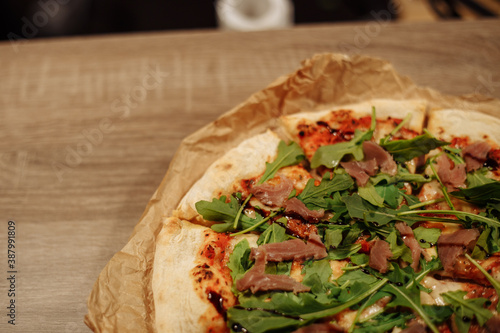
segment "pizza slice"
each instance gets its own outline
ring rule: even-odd
[[[223,332],[228,329],[224,317],[225,309],[235,305],[237,299],[232,292],[232,281],[228,264],[230,254],[235,244],[244,239],[253,247],[256,243],[257,236],[251,234],[235,237],[231,237],[223,233],[217,233],[209,228],[176,218],[168,218],[164,222],[156,243],[155,257],[153,269],[152,288],[154,300],[156,317],[156,328],[158,332]]]

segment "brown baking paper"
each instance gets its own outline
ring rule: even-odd
[[[320,110],[332,106],[359,102],[373,98],[408,99],[423,99],[428,101],[431,108],[454,108],[475,110],[491,114],[500,108],[500,100],[477,95],[457,96],[444,95],[434,90],[416,86],[409,78],[399,75],[390,63],[382,60],[364,56],[348,56],[337,54],[319,54],[303,62],[302,67],[295,72],[277,79],[266,88],[252,95],[245,101],[217,119],[188,137],[182,142],[170,165],[169,170],[147,206],[144,213],[124,248],[114,256],[100,274],[88,299],[88,312],[84,321],[94,332],[154,332],[154,309],[151,282],[156,237],[162,225],[162,218],[170,215],[182,197],[210,164],[231,147],[235,146],[248,137],[276,126],[276,118],[281,115],[305,111]]]

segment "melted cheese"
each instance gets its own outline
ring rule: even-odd
[[[329,263],[332,270],[332,277],[330,277],[334,280],[338,279],[344,273],[343,268],[346,267],[349,261],[347,260],[330,260]]]
[[[438,280],[430,276],[426,276],[421,282],[424,287],[432,290],[430,294],[428,294],[422,291],[421,294],[421,303],[424,305],[437,305],[441,306],[446,304],[441,295],[442,294],[451,291],[464,290],[465,285],[466,284],[447,280],[443,281]]]

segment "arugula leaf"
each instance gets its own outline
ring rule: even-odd
[[[249,258],[250,254],[250,247],[247,239],[243,239],[243,240],[237,243],[234,248],[229,258],[227,266],[230,270],[230,273],[233,281],[240,279],[250,267],[251,265]],[[235,284],[233,284],[232,292],[237,294],[239,293],[237,289]]]
[[[377,184],[383,181],[387,184],[394,184],[402,182],[417,183],[427,183],[433,180],[431,178],[427,178],[420,174],[414,174],[408,173],[396,174],[395,176],[391,176],[387,174],[383,173],[379,173],[378,175],[371,177],[372,183]]]
[[[420,246],[423,248],[430,248],[432,244],[436,244],[439,237],[441,233],[441,230],[437,228],[432,228],[418,227],[414,229],[413,230],[415,238],[419,241]]]
[[[328,252],[328,259],[333,260],[340,260],[345,259],[356,253],[361,249],[362,245],[360,244],[351,244],[332,249],[331,248]]]
[[[292,141],[287,145],[284,141],[280,141],[278,148],[278,153],[276,159],[271,163],[266,163],[266,169],[263,175],[259,181],[259,185],[270,179],[274,177],[275,173],[280,169],[284,167],[294,165],[299,163],[306,157],[302,149],[297,143]]]
[[[421,203],[417,196],[411,195],[409,195],[404,192],[406,191],[400,191],[400,193],[404,198],[406,201],[408,206],[412,206],[417,205]]]
[[[414,318],[414,315],[410,313],[398,312],[391,313],[384,313],[380,314],[372,319],[372,320],[361,323],[358,327],[353,330],[353,333],[380,333],[391,332],[394,327],[401,327],[412,318]]]
[[[373,284],[368,285],[357,282],[353,283],[353,288],[351,288],[351,293],[349,298],[344,298],[341,304],[326,309],[304,314],[299,317],[305,320],[312,320],[334,315],[352,306],[357,304],[363,300],[379,290],[386,284],[388,280],[384,278]]]
[[[461,189],[457,191],[451,192],[449,194],[461,200],[480,206],[484,206],[492,200],[500,198],[500,181],[494,181],[492,182],[483,184],[478,186],[465,189]]]
[[[332,270],[329,261],[325,259],[321,260],[311,260],[306,262],[302,271],[304,275],[302,282],[305,285],[311,288],[311,292],[316,295],[319,301],[327,302],[331,298],[327,295],[329,290],[333,287],[329,280],[332,274]]]
[[[449,319],[449,318],[453,313],[452,307],[448,306],[426,305],[422,305],[422,307],[424,311],[428,316],[434,324],[435,323],[439,324]]]
[[[372,204],[372,205],[380,207],[384,207],[384,199],[379,193],[376,189],[374,185],[370,183],[369,182],[366,186],[358,188],[358,193],[360,197],[361,197]]]
[[[449,145],[451,143],[438,140],[429,133],[426,133],[409,140],[396,140],[388,142],[381,142],[381,146],[389,152],[393,157],[395,161],[400,162],[405,162],[425,154],[438,147]]]
[[[364,155],[362,147],[362,143],[365,141],[371,140],[376,124],[376,117],[375,108],[372,108],[372,120],[370,129],[368,131],[364,132],[356,130],[353,138],[351,141],[338,143],[319,147],[316,151],[311,160],[311,167],[316,168],[323,165],[329,168],[333,168],[337,166],[345,155],[351,155],[358,161],[363,159]]]
[[[214,221],[228,222],[232,222],[237,213],[239,209],[239,205],[238,201],[234,196],[230,196],[230,201],[226,203],[226,196],[222,196],[218,199],[214,198],[211,202],[202,200],[196,203],[195,206],[198,213],[202,215],[205,220]]]
[[[485,228],[480,235],[472,252],[472,258],[482,260],[486,259],[487,255],[492,252],[490,252],[488,244],[488,240],[492,230],[492,228]]]
[[[490,178],[486,177],[487,168],[483,168],[473,172],[467,173],[467,180],[468,188],[471,188],[486,184],[495,182],[495,180]]]
[[[382,182],[389,185],[390,184],[404,183],[404,182],[421,184],[422,183],[426,183],[432,181],[431,177],[426,178],[424,175],[411,173],[405,168],[398,164],[398,171],[396,175],[392,176],[384,173],[380,173],[370,178],[371,181],[376,185]]]
[[[488,300],[485,298],[463,299],[467,293],[466,291],[462,291],[453,291],[441,294],[444,300],[451,305],[456,315],[455,317],[455,321],[460,333],[468,333],[472,318],[476,318],[480,326],[482,326],[494,315],[488,310],[483,307]]]
[[[332,222],[336,222],[337,221],[346,215],[348,211],[346,206],[342,199],[342,194],[341,196],[340,192],[336,192],[333,194],[333,198],[327,198],[325,199],[327,206],[326,210],[328,210],[336,214],[328,221]]]
[[[406,125],[410,120],[412,116],[411,112],[410,114],[409,112],[402,121],[385,137],[380,140],[380,145],[387,143],[390,139]]]
[[[364,156],[361,143],[369,139],[364,139],[367,133],[356,130],[354,138],[351,141],[338,143],[330,145],[322,146],[317,149],[311,160],[311,167],[316,168],[322,165],[326,166],[328,168],[333,168],[337,166],[345,155],[352,155],[357,161],[362,160]]]
[[[288,239],[288,237],[286,234],[286,229],[282,227],[278,224],[277,223],[273,223],[262,233],[257,241],[257,244],[260,245],[271,243],[276,243],[284,241]]]
[[[226,196],[222,196],[218,199],[215,198],[211,201],[206,201],[202,200],[196,203],[195,206],[197,211],[205,220],[219,222],[225,222],[221,224],[214,224],[211,228],[215,231],[221,233],[223,232],[234,231],[233,222],[239,211],[240,205],[235,197],[231,195],[229,202],[226,202]],[[265,220],[261,215],[257,214],[255,219],[242,214],[239,219],[243,228],[250,228]],[[267,228],[267,225],[258,225],[256,230],[263,231]]]
[[[388,184],[386,185],[381,184],[375,186],[375,189],[379,195],[383,198],[384,202],[392,208],[395,209],[401,204],[403,198],[397,186]]]
[[[265,270],[265,274],[282,275],[288,275],[289,277],[291,270],[292,262],[270,262],[266,264]]]
[[[390,246],[390,249],[393,255],[394,256],[390,259],[395,259],[400,258],[406,262],[411,264],[413,261],[412,257],[412,253],[408,246],[406,246],[402,239],[398,238],[398,237],[395,230],[393,230],[386,239]]]
[[[299,317],[295,318],[288,316],[284,316],[269,310],[270,311],[256,309],[248,310],[244,308],[235,308],[235,307],[228,309],[227,316],[230,327],[234,330],[239,331],[243,331],[244,328],[246,332],[261,333],[271,331],[291,332],[295,328],[302,326],[303,322]]]
[[[342,233],[344,228],[340,229],[338,228],[334,228],[336,229],[326,229],[325,232],[324,240],[324,244],[327,249],[331,247],[336,248],[339,246],[342,241],[343,237]]]
[[[488,214],[488,215],[496,217],[500,219],[500,199],[492,199],[486,206],[486,210]]]
[[[380,290],[391,294],[395,297],[391,301],[387,306],[390,307],[395,307],[400,306],[407,307],[414,310],[424,321],[427,325],[429,329],[435,333],[439,333],[439,331],[422,307],[420,301],[420,294],[419,290],[415,286],[409,289],[404,286],[400,287],[394,284],[387,284]]]
[[[370,274],[366,273],[363,270],[359,269],[355,269],[357,270],[348,271],[346,272],[342,275],[336,280],[339,285],[342,286],[348,284],[346,285],[351,285],[355,282],[358,282],[366,285],[370,285],[376,283],[378,279],[374,276]]]
[[[343,245],[350,245],[354,243],[359,237],[363,231],[363,227],[359,224],[361,223],[354,223],[348,228],[348,232],[343,241]]]
[[[361,253],[353,255],[350,257],[352,263],[359,266],[367,265],[369,262],[369,256],[365,254]]]
[[[326,209],[330,208],[327,200],[333,193],[349,189],[354,185],[353,179],[346,173],[334,175],[333,179],[330,179],[330,173],[326,173],[318,186],[315,186],[315,180],[311,179],[308,181],[304,189],[297,198],[305,204],[311,209],[317,209],[321,208]]]
[[[378,225],[384,225],[392,221],[403,221],[407,222],[410,226],[418,220],[396,215],[400,212],[403,212],[409,209],[405,205],[399,210],[394,210],[389,208],[383,207],[377,207],[364,200],[357,194],[353,194],[353,195],[343,198],[343,200],[346,204],[349,214],[352,218],[378,223]]]
[[[463,158],[461,156],[462,151],[460,148],[456,148],[449,146],[447,146],[443,148],[443,150],[444,152],[450,160],[452,160],[454,164],[464,164],[465,162]]]
[[[477,222],[488,226],[497,228],[500,227],[500,221],[492,217],[485,216],[485,213],[476,214],[463,211],[451,210],[407,210],[405,211],[401,211],[397,213],[397,216],[401,218],[406,217],[413,215],[420,216],[417,214],[447,214],[456,216],[458,220],[449,219],[445,218],[440,218],[428,216],[421,216],[420,220],[435,221],[439,221],[453,223],[461,223],[469,226],[473,222]]]

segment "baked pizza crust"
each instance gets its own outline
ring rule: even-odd
[[[232,194],[234,189],[234,185],[236,181],[260,176],[265,170],[266,162],[270,162],[274,160],[277,154],[277,148],[280,141],[279,137],[273,132],[269,130],[267,132],[257,135],[246,140],[236,147],[230,150],[210,166],[202,177],[194,184],[183,198],[174,214],[177,218],[188,220],[193,220],[201,224],[205,223],[196,210],[195,203],[201,200],[211,201],[215,197]]]
[[[287,116],[281,116],[280,121],[290,139],[295,140],[298,138],[298,125],[305,122],[310,123],[315,123],[333,112],[337,112],[341,110],[349,110],[353,112],[353,116],[358,118],[372,114],[372,107],[375,107],[377,119],[386,119],[390,117],[395,118],[404,118],[408,113],[412,114],[411,118],[406,127],[420,134],[423,129],[427,107],[427,102],[420,100],[401,100],[379,99],[374,99],[367,101],[358,103],[339,106],[316,112],[303,112]],[[381,138],[386,136],[391,131],[382,129],[374,135],[376,141]]]
[[[478,141],[486,141],[495,147],[499,145],[500,141],[500,119],[487,114],[468,110],[444,109],[440,110],[433,110],[429,112],[427,129],[438,138],[448,141],[455,137],[459,137],[468,136],[471,142]]]
[[[168,218],[163,222],[163,227],[157,238],[155,256],[153,267],[152,289],[155,307],[155,319],[157,332],[171,332],[175,333],[190,332],[207,332],[211,329],[215,332],[220,331],[220,327],[226,326],[223,318],[208,299],[206,287],[211,286],[220,294],[231,292],[232,280],[219,272],[216,267],[205,267],[210,265],[199,256],[201,251],[209,238],[217,237],[217,233],[206,227],[198,225],[176,218]],[[231,250],[241,239],[248,239],[250,246],[255,247],[258,236],[250,234],[234,237],[230,237],[229,246]],[[209,271],[212,273],[204,275],[201,289],[196,277],[198,266],[202,266],[205,272]]]

